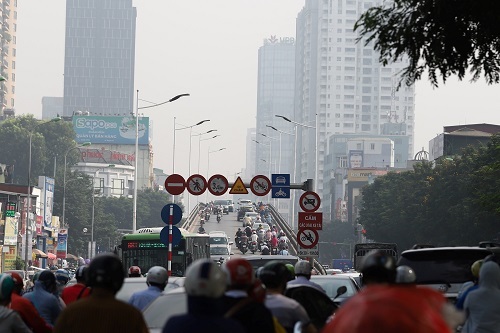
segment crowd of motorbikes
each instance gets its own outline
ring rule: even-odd
[[[206,221],[209,221],[212,214],[216,215],[217,224],[221,222],[223,212],[223,208],[219,206],[214,206],[208,205],[204,209],[200,211],[200,226],[198,229],[198,233],[202,234],[206,232],[203,226]]]

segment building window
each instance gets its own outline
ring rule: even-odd
[[[370,145],[370,149],[373,150],[375,150],[375,143],[371,143]]]
[[[104,178],[96,178],[94,184],[94,195],[97,196],[102,196],[104,193]]]
[[[339,160],[339,164],[338,167],[341,168],[346,168],[348,167],[347,160],[347,156],[341,156],[340,158],[339,156],[338,162]]]
[[[117,195],[121,196],[124,195],[124,180],[122,179],[112,179],[112,185],[111,194],[113,195]]]

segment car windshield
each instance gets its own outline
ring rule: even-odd
[[[187,313],[187,297],[185,293],[175,292],[171,293],[166,293],[160,296],[147,307],[143,313],[144,318],[149,329],[162,329],[165,325],[166,321],[175,315],[183,314]]]
[[[214,203],[214,205],[219,206],[225,205],[229,204],[227,202],[227,200],[215,200]]]
[[[482,249],[452,249],[448,250],[438,250],[412,251],[403,253],[397,265],[406,265],[411,267],[416,273],[416,284],[460,283],[464,283],[473,279],[470,267],[477,260],[483,259],[488,253]]]
[[[228,243],[228,241],[226,237],[210,237],[209,239],[209,243],[212,244],[223,244],[227,245]]]
[[[255,213],[249,212],[244,215],[251,217],[252,218],[254,218],[258,216],[258,213]]]
[[[227,247],[210,247],[210,254],[213,255],[229,255],[229,252]]]
[[[341,295],[342,298],[353,296],[356,292],[355,288],[350,280],[351,279],[328,278],[316,278],[315,279],[313,275],[310,280],[318,284],[325,290],[327,295],[332,299],[336,296],[338,288],[342,286],[346,286],[347,292]]]
[[[254,271],[263,266],[267,263],[272,260],[276,260],[276,258],[275,257],[271,258],[271,256],[269,259],[265,258],[247,258],[254,269]],[[296,264],[298,260],[297,258],[289,259],[280,258],[279,261],[283,262],[285,264],[290,264],[294,265]],[[270,256],[265,256],[268,257]]]

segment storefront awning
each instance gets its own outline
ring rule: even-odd
[[[47,254],[46,254],[42,251],[38,249],[33,249],[32,252],[33,253],[37,256],[42,258],[46,258],[48,257]]]

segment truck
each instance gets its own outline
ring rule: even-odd
[[[365,255],[374,250],[380,250],[394,257],[397,262],[398,256],[397,244],[393,243],[359,243],[355,244],[354,251],[354,266],[355,270],[359,272],[361,267],[361,264]]]
[[[335,269],[339,269],[343,271],[347,271],[353,268],[353,261],[349,259],[333,259],[332,262],[332,268]]]

